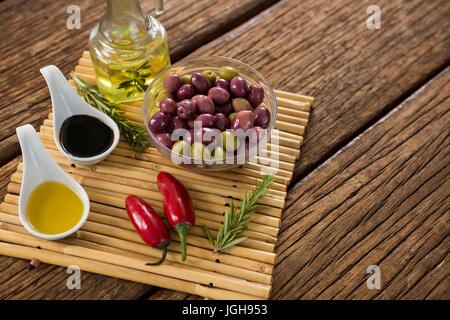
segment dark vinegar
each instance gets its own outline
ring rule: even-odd
[[[76,157],[92,157],[100,154],[109,149],[113,142],[114,136],[112,129],[99,119],[86,115],[75,115],[65,120],[61,126],[60,135],[60,141],[63,148],[66,152]]]

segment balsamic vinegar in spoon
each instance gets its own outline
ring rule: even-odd
[[[94,117],[86,115],[75,115],[66,119],[63,123],[60,130],[60,139],[61,145],[65,151],[73,156],[82,158],[93,157],[102,153],[109,149],[113,142],[114,136],[112,129],[102,121]]]

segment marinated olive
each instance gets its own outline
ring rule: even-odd
[[[226,153],[224,149],[222,147],[218,146],[216,146],[212,151],[212,158],[216,160],[222,160],[226,157]]]
[[[185,129],[187,128],[187,124],[185,120],[180,118],[179,116],[176,116],[172,118],[170,124],[170,130],[173,131],[177,129]]]
[[[209,97],[205,96],[200,96],[197,100],[196,98],[197,106],[197,111],[200,113],[210,114],[214,114],[215,112],[215,107],[214,103]]]
[[[254,108],[258,107],[262,102],[264,98],[264,90],[262,86],[258,84],[252,84],[249,88],[249,90],[247,98]]]
[[[200,142],[194,142],[191,147],[191,158],[199,160],[207,160],[211,159],[211,155],[209,150],[206,145],[205,145]]]
[[[171,140],[171,134],[167,133],[161,133],[157,135],[156,138],[161,144],[170,149],[171,149],[174,144],[174,141]]]
[[[156,135],[157,134],[166,132],[169,126],[170,122],[170,117],[167,115],[161,112],[156,112],[151,118],[149,122],[149,128],[152,133]]]
[[[231,103],[224,103],[226,104],[221,104],[216,106],[215,111],[217,113],[224,113],[222,114],[228,115],[233,112],[233,108]]]
[[[192,119],[195,115],[196,111],[196,103],[188,99],[185,99],[177,103],[177,113],[180,118],[188,120],[188,119]]]
[[[239,76],[239,73],[235,68],[231,67],[222,67],[219,71],[218,76],[219,74],[219,78],[227,80],[227,81],[231,81],[234,77]]]
[[[237,150],[240,144],[239,138],[235,136],[232,132],[228,131],[224,131],[221,133],[221,137],[222,147],[228,152],[232,152]]]
[[[211,86],[214,86],[216,82],[217,78],[217,76],[215,72],[211,70],[206,70],[202,72],[207,78],[209,81]]]
[[[177,108],[176,103],[173,99],[169,98],[164,98],[166,99],[161,100],[160,104],[160,108],[161,112],[162,112],[169,115],[175,115],[176,113]]]
[[[225,114],[221,113],[216,113],[215,115],[216,119],[215,123],[215,127],[221,131],[224,131],[229,128],[230,122],[228,118]]]
[[[189,143],[183,140],[179,140],[181,141],[177,141],[172,147],[172,151],[182,156],[186,156],[189,157],[190,155],[190,153],[191,147]]]
[[[235,130],[242,129],[245,133],[248,129],[252,128],[254,124],[255,118],[253,111],[245,110],[238,112],[231,122],[231,129]]]
[[[254,125],[257,126],[261,127],[264,129],[265,129],[269,126],[270,122],[271,115],[269,110],[267,108],[263,107],[258,107],[254,110],[255,118]]]
[[[228,92],[224,89],[220,87],[214,87],[210,89],[209,88],[208,96],[214,103],[219,104],[223,104],[227,102],[230,96]]]
[[[224,89],[229,92],[230,90],[230,85],[229,81],[228,81],[224,79],[221,79],[217,80],[215,85],[216,87],[220,87]]]
[[[160,103],[163,99],[168,98],[174,99],[174,96],[170,93],[164,90],[164,91],[159,92],[155,101],[156,106],[160,107]]]
[[[231,122],[236,115],[238,113],[234,112],[230,114],[229,113],[228,117],[230,121]]]
[[[195,72],[191,74],[191,83],[198,92],[202,93],[206,93],[211,86],[211,85],[208,79],[203,73]]]
[[[244,110],[253,110],[253,108],[249,101],[247,99],[243,98],[234,98],[232,101],[232,106],[234,111],[237,112]]]
[[[182,76],[181,75],[182,84],[191,84],[191,75],[187,74],[186,74]]]
[[[202,142],[207,145],[214,144],[220,141],[220,131],[216,129],[208,128],[200,128],[202,129],[194,130],[194,140],[200,142]]]
[[[197,94],[195,95],[190,99],[194,102],[197,103],[199,98],[203,97],[207,97],[205,95],[201,94]]]
[[[246,79],[240,76],[236,76],[231,80],[230,85],[230,90],[235,97],[245,97],[248,92],[248,85]]]
[[[206,114],[202,114],[196,117],[195,121],[197,121],[201,123],[201,127],[206,128],[213,128],[216,122],[216,117],[215,115],[204,113]],[[197,125],[199,125],[198,123]]]
[[[182,82],[181,77],[176,73],[172,72],[168,74],[167,74],[164,80],[164,88],[165,88],[167,92],[174,93],[176,93],[182,85]]]
[[[267,132],[267,130],[263,128],[258,126],[254,126],[253,128],[255,131],[257,138],[258,143],[260,141],[266,136]]]
[[[184,84],[178,89],[177,94],[177,98],[180,100],[189,99],[193,97],[195,93],[195,89],[193,85],[191,84]]]

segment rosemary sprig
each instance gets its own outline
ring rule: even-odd
[[[251,192],[246,192],[246,193],[241,201],[241,205],[240,210],[237,210],[232,200],[229,209],[227,208],[225,212],[223,225],[219,229],[216,239],[213,239],[211,233],[207,227],[203,225],[204,230],[210,242],[214,247],[214,252],[218,252],[233,246],[245,240],[248,237],[239,237],[247,227],[246,223],[251,220],[246,216],[251,213],[256,209],[258,200],[268,191],[268,189],[272,184],[274,179],[273,175],[265,175],[261,183]]]
[[[126,74],[132,79],[126,80],[120,83],[117,88],[120,89],[128,89],[127,96],[128,97],[137,92],[145,92],[149,86],[145,84],[146,80],[146,77],[150,76],[151,72],[147,69],[151,66],[147,60],[140,66],[134,70],[126,71]]]
[[[129,119],[124,116],[124,111],[117,105],[108,100],[107,98],[88,82],[83,78],[75,75],[73,78],[78,93],[82,96],[85,101],[100,111],[111,117],[117,124],[121,133],[130,146],[135,150],[142,153],[150,144],[150,142],[147,133],[143,127],[132,123]]]

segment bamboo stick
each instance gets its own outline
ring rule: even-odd
[[[273,269],[273,265],[243,257],[235,256],[225,253],[215,253],[211,250],[207,250],[193,246],[188,245],[188,259],[191,257],[195,257],[213,262],[220,260],[220,263],[267,274],[271,274]],[[113,238],[143,245],[143,241],[134,233],[123,233],[117,228],[107,226],[101,230],[104,233],[101,233],[90,230],[93,227],[91,222],[90,229],[86,229],[84,225],[81,229],[81,231],[89,232],[94,234]],[[4,222],[20,226],[21,224],[16,212],[8,213],[0,211],[0,222]],[[169,251],[178,253],[178,261],[180,258],[181,247],[177,242],[172,242],[168,249]]]
[[[102,224],[88,220],[85,223],[82,228],[84,230],[107,235],[113,235],[119,238],[139,243],[143,242],[136,232],[120,228]],[[275,257],[274,253],[241,246],[240,245],[228,248],[224,253],[235,256],[256,260],[261,262],[273,264]],[[188,248],[194,246],[204,249],[212,250],[212,246],[206,238],[190,234],[187,240]],[[180,241],[178,234],[171,230],[171,237],[174,241],[168,247],[179,246],[178,242]],[[12,210],[8,207],[2,205],[2,210],[10,214],[17,215],[18,213],[18,209]]]
[[[206,285],[213,282],[215,287],[237,291],[243,293],[255,295],[264,298],[268,297],[270,290],[270,286],[252,282],[205,270],[199,270],[194,268],[190,268],[182,264],[171,262],[167,262],[162,265],[154,266],[147,266],[148,257],[136,254],[126,256],[121,250],[117,249],[116,254],[102,250],[88,248],[77,245],[72,245],[60,242],[39,239],[30,235],[17,233],[0,229],[0,240],[19,244],[35,248],[38,244],[42,249],[63,254],[97,261],[143,271],[172,278],[200,283]]]
[[[199,284],[166,277],[128,268],[82,258],[70,256],[58,253],[7,243],[0,242],[0,254],[29,260],[36,258],[42,262],[66,267],[73,265],[77,265],[84,271],[96,273],[127,280],[153,285],[197,295],[209,297],[215,299],[258,299],[258,297],[226,290],[215,288],[209,288]]]
[[[277,96],[285,99],[289,99],[306,102],[310,104],[313,104],[314,98],[312,97],[298,94],[275,89],[274,91]]]
[[[276,238],[263,233],[250,230],[246,230],[241,234],[249,238],[242,243],[243,246],[264,251],[273,252],[276,241]],[[134,231],[135,229],[131,222],[130,222],[126,213],[121,217],[115,217],[110,215],[109,212],[98,212],[91,209],[88,220],[95,222]],[[204,225],[208,227],[215,238],[216,234],[222,224],[208,219],[200,218],[197,213],[196,224],[189,233],[202,237],[205,235],[202,226]],[[8,198],[4,202],[0,204],[0,209],[10,212],[17,209],[17,204],[9,202],[12,199]],[[154,208],[165,220],[162,207],[154,207]]]

